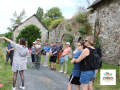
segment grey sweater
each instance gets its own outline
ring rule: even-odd
[[[36,54],[36,52],[39,54],[41,54],[42,46],[42,44],[40,43],[36,43],[35,46],[34,50]]]

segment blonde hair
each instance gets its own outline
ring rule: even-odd
[[[92,36],[88,36],[87,38],[90,45],[93,46],[95,43],[95,38]]]

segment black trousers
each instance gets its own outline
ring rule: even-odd
[[[10,64],[12,67],[13,58],[13,54],[15,53],[7,53],[6,56],[6,63],[7,65],[8,61],[10,57]]]

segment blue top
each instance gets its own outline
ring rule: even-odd
[[[77,76],[75,77],[80,77],[80,66],[81,62],[77,63],[74,63],[74,66],[72,71],[72,75]],[[76,59],[81,55],[82,51],[78,51],[74,56],[74,59]]]
[[[31,54],[35,54],[34,47],[32,45],[31,50]]]
[[[9,50],[13,48],[10,43],[7,44],[8,50]],[[15,51],[13,50],[9,52],[13,53]]]
[[[47,51],[46,52],[46,53],[50,51],[50,47],[48,45],[47,47],[45,46],[42,48]]]
[[[52,48],[52,55],[56,50],[57,52],[57,53],[52,56],[57,56],[57,55],[59,51],[59,49],[58,45],[54,46]]]

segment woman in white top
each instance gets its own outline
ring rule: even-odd
[[[27,69],[26,64],[26,57],[29,57],[29,52],[27,47],[26,49],[25,42],[25,38],[21,38],[20,41],[20,43],[18,44],[16,44],[12,41],[11,40],[4,37],[0,37],[0,39],[4,39],[10,43],[13,48],[14,46],[15,50],[13,58],[12,71],[14,72],[13,79],[13,85],[12,90],[15,90],[15,88],[17,76],[18,71],[19,71],[21,78],[22,84],[23,85],[19,87],[22,89],[25,89],[24,82],[24,73],[23,75],[24,70],[26,70]]]

